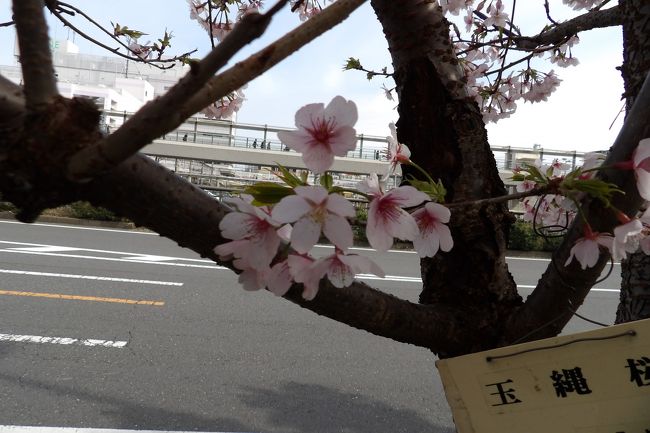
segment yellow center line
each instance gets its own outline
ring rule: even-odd
[[[0,290],[0,295],[26,296],[29,297],[41,297],[54,299],[73,300],[91,301],[139,305],[162,306],[166,303],[160,301],[136,300],[116,298],[100,297],[75,295],[71,295],[50,293],[29,292],[23,291],[16,291]]]

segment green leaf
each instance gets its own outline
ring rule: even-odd
[[[282,180],[289,186],[293,188],[297,186],[304,186],[308,185],[306,181],[306,177],[302,179],[298,177],[285,167],[279,164],[277,164],[280,173],[273,173]]]
[[[292,188],[287,187],[271,182],[261,182],[248,186],[244,189],[245,194],[250,194],[254,199],[253,204],[257,206],[262,205],[269,205],[277,203],[284,197],[295,194]]]
[[[320,180],[320,185],[329,191],[332,188],[333,184],[333,179],[331,175],[327,173],[325,173],[320,176],[319,182]]]
[[[423,181],[416,179],[411,175],[409,175],[408,180],[409,184],[414,187],[420,191],[425,193],[431,197],[435,201],[439,203],[443,203],[445,199],[446,194],[446,190],[440,180],[438,182],[434,183],[426,181]]]
[[[363,68],[359,60],[350,56],[346,62],[343,67],[343,70],[359,70],[363,69]]]

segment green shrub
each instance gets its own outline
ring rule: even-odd
[[[75,218],[108,221],[123,221],[123,219],[106,209],[101,207],[96,207],[85,201],[81,201],[70,204],[68,207],[70,210],[70,217]]]
[[[9,202],[0,201],[0,211],[16,211],[17,208],[11,203]]]
[[[522,220],[518,220],[511,226],[509,236],[508,249],[514,250],[531,251],[553,251],[559,246],[562,241],[563,237],[547,237],[547,238],[540,236],[535,233],[531,224]]]

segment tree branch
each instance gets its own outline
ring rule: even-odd
[[[343,21],[366,0],[338,0],[322,11],[262,50],[214,77],[179,110],[180,115],[185,118],[190,116],[216,100],[236,90],[268,70],[326,31]]]
[[[20,58],[22,69],[27,111],[38,111],[49,105],[58,94],[50,49],[47,24],[43,13],[44,5],[44,0],[14,0],[13,9],[20,52]]]
[[[510,317],[503,343],[507,344],[522,339],[531,340],[549,337],[557,335],[571,318],[574,312],[583,302],[590,289],[599,277],[608,259],[608,254],[602,254],[596,266],[582,271],[575,260],[570,266],[563,266],[576,240],[584,235],[582,219],[577,219],[562,244],[553,255],[552,262],[542,277],[534,291],[527,299],[524,305]],[[630,160],[640,140],[650,136],[650,74],[647,74],[644,84],[606,160],[602,165],[609,166],[619,162]],[[616,195],[611,201],[614,207],[630,215],[636,214],[643,201],[638,194],[635,177],[633,171],[617,170],[609,170],[601,176],[606,182],[615,183],[625,194]],[[586,219],[596,232],[611,232],[618,223],[612,211],[596,201],[588,201],[582,203]]]
[[[557,25],[532,37],[518,37],[513,38],[514,44],[518,47],[524,49],[534,49],[540,46],[557,44],[583,31],[600,28],[622,25],[622,17],[619,6],[615,6],[605,10],[593,10]]]
[[[105,175],[97,178],[83,186],[82,198],[109,209],[132,220],[138,225],[145,226],[177,242],[179,246],[192,249],[202,256],[219,262],[213,250],[217,244],[227,241],[220,236],[219,222],[229,210],[203,191],[143,155],[135,155]],[[325,278],[314,301],[306,301],[301,297],[302,285],[294,285],[285,298],[307,309],[340,322],[381,336],[435,350],[453,351],[468,344],[468,340],[479,334],[476,330],[459,328],[467,325],[460,310],[442,305],[418,305],[371,288],[365,284],[356,281],[351,287],[340,289],[333,287]],[[226,266],[232,267],[230,263],[219,263]]]
[[[94,146],[85,148],[72,157],[68,169],[69,179],[81,180],[111,168],[123,161],[157,137],[179,126],[188,116],[184,117],[170,107],[180,106],[203,87],[216,71],[225,65],[230,58],[244,46],[263,34],[273,15],[279,8],[274,8],[266,14],[251,13],[246,15],[221,43],[200,62],[190,64],[191,70],[170,90],[141,109],[116,131]],[[280,0],[281,4],[288,0]]]

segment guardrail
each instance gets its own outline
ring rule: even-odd
[[[161,137],[166,140],[211,145],[229,146],[238,148],[253,149],[261,151],[293,151],[287,148],[277,139],[277,132],[294,130],[287,128],[264,125],[246,124],[223,120],[217,120],[194,117],[187,120],[176,130]],[[553,149],[535,148],[525,148],[505,146],[491,146],[499,170],[510,171],[523,161],[532,163],[536,159],[540,159],[543,164],[549,164],[556,159],[574,168],[583,163],[585,152],[570,151]],[[383,137],[363,134],[358,134],[357,139],[357,148],[345,155],[349,158],[357,158],[369,160],[386,160],[387,139]],[[130,117],[132,113],[108,111],[104,112],[105,126],[108,132]]]

